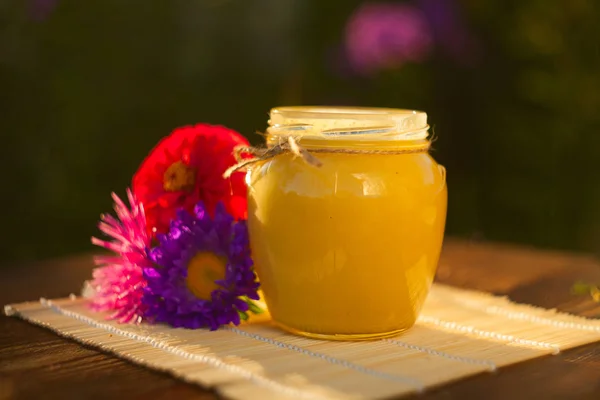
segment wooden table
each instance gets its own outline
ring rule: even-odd
[[[145,399],[214,399],[216,394],[176,380],[167,375],[143,368],[58,337],[50,332],[17,319],[0,316],[0,399],[106,399],[110,398]],[[474,243],[447,239],[438,273],[439,281],[457,286],[508,295],[512,300],[587,316],[600,316],[600,307],[587,297],[570,295],[570,287],[577,279],[600,282],[600,262],[589,256],[537,250],[507,245]],[[600,344],[592,344],[568,351],[556,356],[549,356],[501,369],[497,374],[484,374],[446,386],[419,397],[427,400],[456,399],[600,399]],[[79,290],[81,283],[90,276],[92,265],[90,255],[21,266],[5,270],[0,283],[0,304],[30,300],[40,297],[62,297]]]

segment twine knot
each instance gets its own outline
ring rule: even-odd
[[[304,162],[315,167],[320,167],[322,162],[299,145],[294,137],[288,136],[286,141],[267,148],[252,147],[246,146],[237,146],[234,150],[233,154],[237,163],[229,168],[224,172],[223,177],[227,179],[235,172],[246,169],[248,166],[257,162],[264,161],[275,157],[281,154],[289,152],[298,157],[302,158]],[[243,155],[250,155],[254,157],[249,159],[244,159]]]
[[[288,136],[286,140],[270,147],[265,147],[237,146],[234,150],[233,154],[237,163],[226,170],[223,175],[225,179],[229,178],[235,172],[244,170],[252,164],[270,159],[285,153],[290,153],[300,158],[309,165],[316,167],[322,167],[322,162],[311,153],[363,154],[387,155],[410,154],[428,152],[430,147],[430,142],[417,147],[391,150],[382,150],[376,149],[372,150],[364,149],[332,148],[316,148],[309,151],[299,145],[297,139],[292,136]],[[253,158],[244,158],[243,155],[249,155]]]

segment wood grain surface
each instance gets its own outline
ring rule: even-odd
[[[165,374],[143,368],[61,338],[46,330],[2,315],[0,319],[0,400],[12,399],[217,399],[210,391],[178,381]],[[507,295],[514,301],[550,308],[590,317],[600,316],[600,307],[589,298],[572,295],[569,288],[577,280],[600,281],[600,263],[591,256],[538,250],[509,245],[447,240],[438,272],[438,281],[460,287]],[[417,397],[428,400],[468,399],[600,399],[600,344],[593,344],[570,350],[556,356],[550,356],[504,368],[495,374],[482,374],[429,392]],[[79,291],[82,282],[90,276],[92,263],[90,254],[63,259],[5,268],[0,281],[0,304],[14,303],[44,297],[63,297]]]

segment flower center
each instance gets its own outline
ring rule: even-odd
[[[171,192],[184,190],[185,191],[192,191],[195,185],[196,175],[196,170],[193,168],[188,166],[181,161],[177,161],[168,167],[164,174],[163,183],[164,190]]]
[[[211,300],[211,293],[220,287],[215,281],[225,279],[225,269],[226,259],[218,256],[210,252],[198,252],[188,263],[188,268],[187,272],[186,284],[189,290],[197,297],[204,300]]]

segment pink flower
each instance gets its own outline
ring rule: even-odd
[[[114,208],[118,218],[108,215],[103,215],[98,226],[101,231],[113,240],[107,241],[92,237],[92,243],[112,251],[115,255],[95,257],[95,262],[98,267],[94,270],[91,285],[94,292],[90,306],[97,311],[111,312],[108,319],[116,319],[123,323],[130,322],[140,322],[144,314],[145,308],[141,300],[146,283],[142,273],[144,268],[152,265],[147,256],[147,250],[151,244],[146,227],[146,220],[143,207],[128,188],[127,192],[130,208],[113,192],[112,197],[115,203]]]
[[[383,3],[365,3],[356,10],[349,20],[346,29],[346,50],[348,59],[354,69],[361,73],[370,74],[382,69],[397,68],[406,63],[418,63],[424,61],[430,54],[433,44],[433,36],[425,16],[418,8],[405,4]]]

